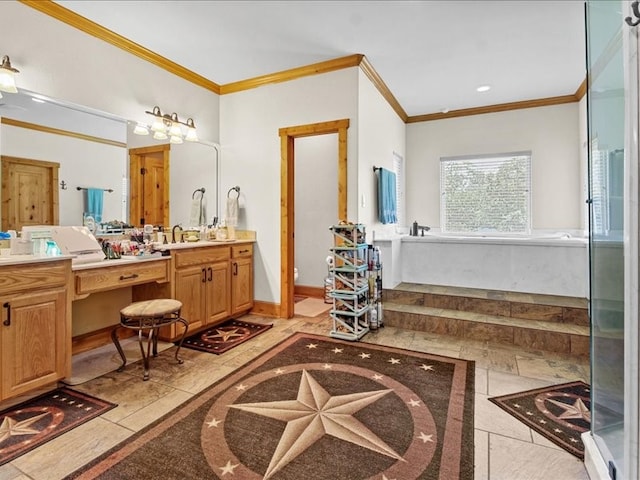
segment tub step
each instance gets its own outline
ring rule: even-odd
[[[526,320],[535,320],[588,327],[589,321],[586,299],[570,297],[467,288],[405,283],[401,283],[393,289],[385,289],[383,296],[385,302],[430,307],[451,310],[463,311]]]
[[[531,319],[514,318],[501,315],[489,314],[453,309],[439,308],[415,304],[396,303],[387,297],[384,302],[384,324],[413,330],[511,345],[567,354],[584,357],[589,355],[589,327],[575,324]]]

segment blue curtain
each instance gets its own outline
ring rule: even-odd
[[[378,213],[379,221],[384,224],[392,224],[397,223],[396,187],[396,177],[395,173],[381,167],[378,171]]]
[[[86,193],[86,208],[85,215],[93,217],[97,224],[102,221],[103,200],[104,190],[95,188],[87,188]]]

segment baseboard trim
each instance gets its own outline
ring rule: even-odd
[[[297,295],[321,299],[324,298],[324,289],[321,287],[309,286],[299,285],[295,285],[294,288],[294,294]]]
[[[254,305],[250,312],[252,314],[262,315],[265,316],[279,318],[281,310],[280,305],[275,303],[270,302],[258,301],[254,301]]]

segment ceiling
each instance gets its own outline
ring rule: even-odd
[[[585,77],[584,1],[578,0],[503,0],[493,1],[463,0],[383,1],[379,0],[337,1],[278,1],[268,0],[220,1],[208,0],[156,1],[139,0],[75,1],[57,3],[220,85],[231,83],[354,54],[364,54],[406,113],[411,116],[574,94]],[[491,85],[490,91],[480,93],[475,90],[479,85]]]

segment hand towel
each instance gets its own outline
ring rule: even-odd
[[[392,224],[397,223],[396,188],[396,177],[395,173],[381,167],[378,171],[379,172],[378,183],[378,213],[379,221],[384,224]]]
[[[237,226],[239,205],[238,198],[227,198],[225,216],[225,221],[227,226],[233,226],[233,227]]]
[[[87,188],[86,193],[86,204],[85,202],[86,210],[86,215],[93,217],[96,223],[100,223],[102,221],[103,201],[104,190],[96,188]]]
[[[206,198],[200,198],[192,199],[190,207],[189,224],[194,227],[199,226],[206,224],[206,215],[205,211],[206,207]]]

